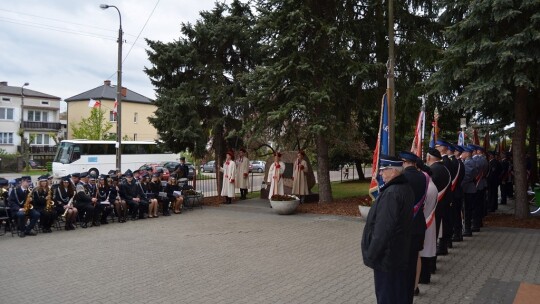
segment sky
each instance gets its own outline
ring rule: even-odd
[[[171,42],[180,38],[180,23],[194,23],[199,17],[199,11],[210,10],[214,7],[215,0],[142,0],[138,1],[118,0],[2,0],[0,7],[0,81],[7,81],[9,86],[20,86],[28,82],[27,88],[59,97],[63,100],[102,85],[104,80],[110,79],[112,84],[116,84],[118,49],[117,41],[119,25],[118,12],[113,8],[103,10],[98,6],[103,3],[118,6],[122,16],[122,26],[124,34],[122,86],[153,99],[155,95],[154,89],[143,69],[151,66],[147,58],[145,38],[167,42]],[[65,110],[64,102],[61,109]]]

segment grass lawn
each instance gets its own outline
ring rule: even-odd
[[[347,182],[332,182],[331,184],[333,196],[334,199],[339,199],[353,197],[368,195],[369,187],[369,182],[361,181],[349,181]],[[318,193],[319,191],[317,183],[313,188],[312,191]]]

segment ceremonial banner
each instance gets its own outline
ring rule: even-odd
[[[97,108],[101,106],[101,102],[97,100],[91,99],[90,98],[88,105],[88,107],[95,108]]]
[[[476,145],[480,145],[480,143],[477,129],[475,128],[473,131],[473,144]]]
[[[376,146],[374,151],[372,167],[372,177],[370,185],[369,194],[374,201],[378,195],[379,188],[383,186],[383,182],[382,178],[379,174],[380,154],[389,154],[389,146],[388,109],[389,108],[387,96],[385,93],[382,100],[381,111],[378,136]]]
[[[458,145],[463,146],[465,145],[465,135],[463,131],[460,131],[458,135]]]
[[[439,131],[438,124],[439,114],[438,109],[436,106],[434,113],[434,120],[432,123],[432,129],[430,138],[429,147],[434,148],[437,140]]]
[[[416,125],[415,135],[411,148],[411,152],[415,154],[422,159],[423,132],[423,128],[425,119],[425,113],[423,109],[420,111],[418,119]]]

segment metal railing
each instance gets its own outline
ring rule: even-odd
[[[23,128],[28,129],[33,129],[38,130],[36,129],[56,130],[54,131],[60,130],[61,126],[61,122],[41,122],[27,121],[23,121]]]

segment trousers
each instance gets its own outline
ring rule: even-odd
[[[406,271],[395,271],[385,272],[377,270],[374,270],[375,291],[378,304],[396,304],[407,303],[407,296]]]

